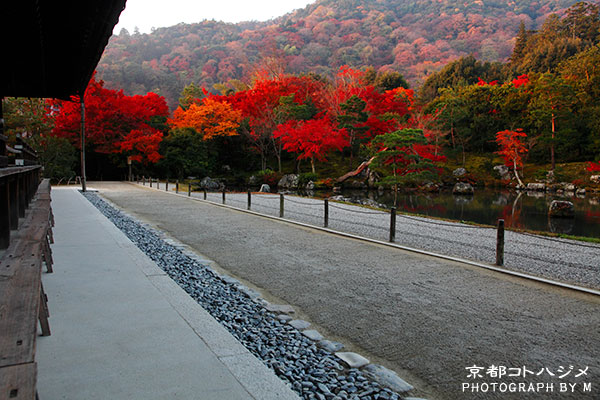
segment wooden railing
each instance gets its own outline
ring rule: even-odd
[[[35,359],[36,338],[38,334],[37,324],[39,320],[42,336],[50,335],[49,318],[46,296],[43,289],[41,278],[43,264],[50,273],[53,263],[50,245],[53,241],[52,233],[53,219],[49,180],[43,180],[38,188],[40,167],[0,168],[0,194],[2,198],[1,207],[3,234],[5,225],[9,228],[8,235],[3,235],[4,250],[0,250],[0,399],[36,399],[37,366]],[[10,227],[16,227],[11,232]]]

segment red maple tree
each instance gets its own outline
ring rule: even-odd
[[[151,123],[154,118],[168,116],[169,110],[164,98],[153,93],[143,95],[127,96],[123,92],[104,88],[104,81],[97,81],[93,76],[85,93],[84,101],[85,105],[85,127],[86,143],[97,153],[127,153],[137,160],[155,162],[160,158],[157,151],[157,147],[163,134]],[[80,147],[81,117],[80,99],[74,96],[71,101],[55,100],[48,100],[48,106],[55,120],[55,125],[52,131],[53,136],[68,138],[75,146]]]
[[[327,153],[336,150],[340,151],[345,147],[349,145],[348,135],[346,129],[337,129],[330,116],[324,113],[321,113],[314,118],[306,121],[301,121],[291,120],[278,126],[274,133],[275,137],[280,139],[286,151],[298,153],[297,160],[306,159],[310,159],[313,174],[315,171],[315,167],[314,160],[325,161]]]
[[[600,172],[600,162],[595,163],[593,162],[588,162],[588,166],[586,168],[587,171],[590,172]]]
[[[309,101],[318,109],[324,108],[324,98],[322,94],[323,84],[309,77],[301,77],[284,75],[271,78],[262,78],[255,81],[254,86],[247,90],[238,92],[230,96],[223,96],[225,101],[229,102],[235,109],[241,111],[242,118],[246,120],[243,131],[246,137],[250,140],[254,147],[261,156],[262,169],[266,169],[266,159],[269,154],[275,154],[278,160],[279,167],[281,171],[281,152],[283,148],[279,138],[273,135],[278,125],[285,122],[286,117],[279,110],[281,98],[293,95],[293,103],[298,104],[303,104]]]
[[[527,153],[528,149],[522,141],[522,139],[527,137],[526,133],[521,129],[517,129],[515,130],[508,130],[497,132],[496,137],[496,143],[500,146],[500,150],[496,152],[504,158],[506,166],[512,166],[516,177],[520,185],[524,186],[518,174],[518,168],[523,167],[523,155]]]

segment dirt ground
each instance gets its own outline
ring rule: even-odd
[[[598,399],[600,393],[600,299],[591,295],[585,295],[481,269],[330,234],[248,214],[124,183],[89,183],[103,196],[128,213],[162,230],[216,262],[220,268],[263,293],[265,298],[293,305],[301,317],[310,321],[326,337],[343,342],[348,348],[392,369],[418,389],[413,394],[430,399]],[[552,384],[553,391],[515,392],[501,392],[501,383],[525,383],[524,389],[531,389],[530,383]],[[494,376],[494,366],[506,367],[508,374],[521,376]],[[576,384],[574,393],[559,393],[566,383]],[[469,377],[472,366],[481,367],[481,377]],[[463,393],[463,384],[479,384],[479,391],[472,393],[472,385]],[[592,383],[592,393],[582,393],[583,383]],[[489,384],[487,393],[482,393],[483,383]],[[495,381],[499,385],[494,393],[491,387]]]

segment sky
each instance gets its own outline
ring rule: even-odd
[[[316,0],[199,0],[127,0],[125,9],[120,16],[119,22],[113,32],[117,35],[124,27],[132,34],[136,25],[142,33],[149,33],[152,27],[158,28],[175,25],[182,22],[189,23],[196,23],[208,18],[233,23],[252,20],[262,21],[281,16],[288,12],[304,7]]]

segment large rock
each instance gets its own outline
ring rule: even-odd
[[[338,352],[344,348],[344,345],[341,343],[324,339],[324,340],[319,341],[317,345],[321,348],[331,353],[333,353]]]
[[[504,165],[497,165],[493,167],[493,170],[498,174],[501,179],[505,180],[509,180],[511,179],[511,175],[510,171],[508,167]]]
[[[253,175],[249,177],[247,183],[250,185],[257,185],[261,182],[259,182],[259,178],[255,175]]]
[[[369,169],[367,169],[367,181],[368,187],[372,188],[376,186],[380,179],[380,176],[375,172]]]
[[[312,180],[308,182],[305,187],[305,190],[312,191],[310,190],[314,190],[315,186],[314,182]]]
[[[274,304],[268,303],[270,304],[265,305],[265,309],[268,311],[278,314],[291,314],[295,312],[292,306],[288,305],[282,305]]]
[[[367,188],[367,184],[363,181],[358,179],[349,179],[345,181],[342,184],[344,188],[357,189],[365,189]]]
[[[549,228],[552,233],[567,234],[572,234],[574,227],[574,223],[575,223],[573,218],[549,218],[548,225]]]
[[[543,183],[528,183],[526,189],[526,190],[531,191],[538,191],[543,192],[541,191],[546,191],[546,185]]]
[[[550,205],[548,214],[550,217],[567,218],[574,218],[575,214],[574,204],[570,201],[558,200],[553,200]]]
[[[404,393],[414,389],[414,387],[402,379],[393,371],[388,369],[383,366],[375,364],[370,364],[361,371],[367,376],[379,383],[379,384],[392,390],[399,393]]]
[[[356,353],[352,352],[336,352],[335,355],[345,363],[348,367],[353,368],[360,368],[370,363],[370,361],[364,357]]]
[[[303,330],[302,333],[305,336],[310,339],[314,341],[320,341],[324,339],[323,337],[318,331],[314,330]]]
[[[441,189],[439,185],[433,182],[428,182],[424,185],[422,186],[422,190],[426,192],[430,192],[434,193],[435,192],[439,192]]]
[[[259,191],[260,192],[270,193],[271,191],[271,189],[269,185],[267,184],[262,184]]]
[[[567,192],[574,192],[576,191],[576,187],[574,184],[566,182],[562,182],[561,185],[563,190]]]
[[[299,181],[299,176],[296,174],[288,174],[286,175],[285,175],[280,179],[278,183],[278,187],[281,188],[293,189],[298,187]]]
[[[224,187],[222,183],[217,180],[211,178],[207,176],[201,180],[199,185],[201,189],[212,190],[219,190],[223,188]]]
[[[458,168],[453,171],[453,176],[456,177],[461,177],[467,174],[467,170],[464,168]]]
[[[591,182],[596,184],[600,184],[600,175],[593,175],[589,177]]]
[[[454,185],[453,190],[453,194],[460,195],[473,195],[474,193],[474,189],[472,185],[468,183],[460,182],[459,182]]]
[[[298,319],[296,319],[288,322],[288,324],[298,330],[304,330],[309,328],[311,324],[307,321]]]

